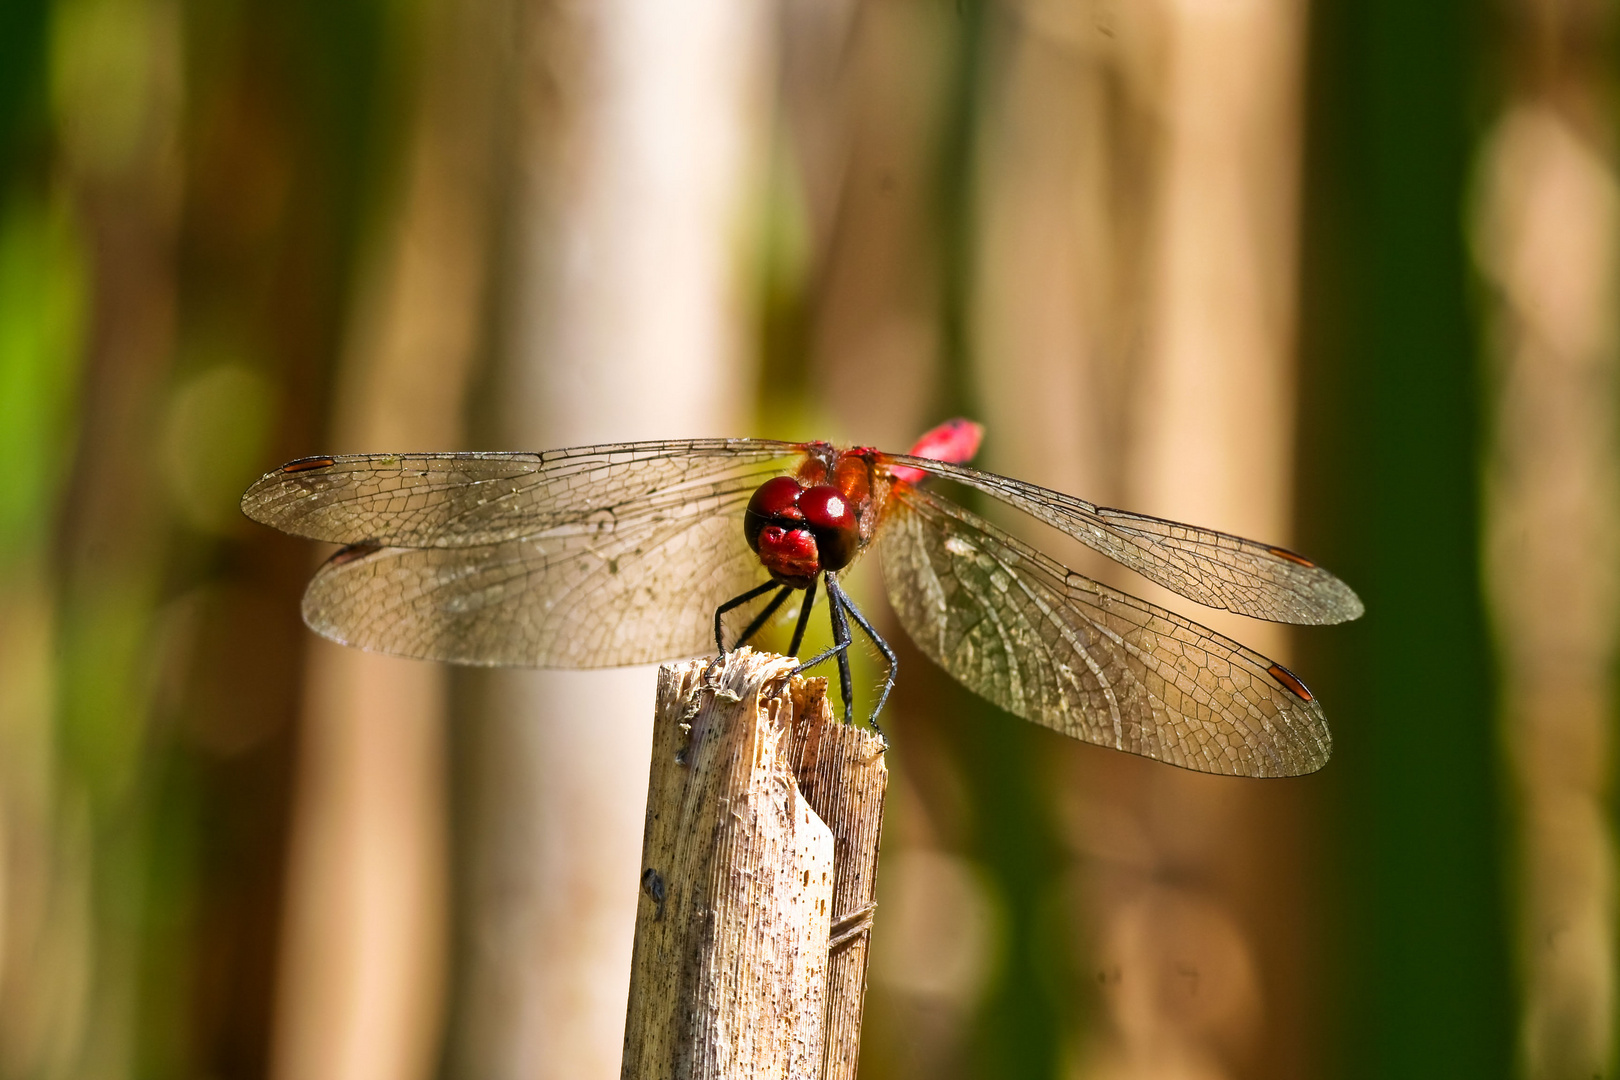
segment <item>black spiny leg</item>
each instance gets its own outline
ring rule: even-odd
[[[768,581],[763,584],[725,602],[716,609],[714,620],[715,624],[715,638],[720,655],[726,654],[723,638],[722,616],[727,612],[779,586],[775,581]],[[767,616],[781,601],[780,596],[767,611]],[[751,625],[748,634],[744,634],[744,640],[759,628]],[[739,647],[743,641],[739,641]]]
[[[808,587],[806,597],[799,616],[793,640],[789,650],[791,655],[796,655],[804,635],[816,589],[816,582],[814,578]],[[806,662],[802,663],[789,674],[795,675],[800,674],[835,655],[840,655],[848,648],[851,642],[847,640],[842,643],[833,645]]]
[[[783,585],[778,592],[771,600],[755,617],[748,625],[734,644],[733,648],[740,648],[748,642],[757,633],[782,605],[792,591],[790,586]]]
[[[828,587],[830,603],[844,608],[887,660],[888,668],[883,688],[878,703],[868,721],[873,731],[887,743],[877,720],[896,681],[898,662],[896,655],[886,641],[878,634],[836,581],[829,577]]]
[[[835,572],[828,570],[825,574],[829,595],[830,618],[837,652],[841,693],[844,704],[844,722],[851,725],[853,714],[853,682],[847,650],[852,640],[843,606],[839,601],[841,591],[837,583]]]
[[[788,651],[788,655],[797,656],[804,637],[816,594],[817,584],[817,578],[812,578],[807,588]]]
[[[835,644],[794,669],[790,674],[797,675],[836,655],[839,659],[841,688],[845,705],[845,723],[851,722],[853,687],[847,655],[852,639],[836,599],[832,599],[829,605],[835,640]],[[812,578],[801,610],[789,652],[796,655],[803,638],[816,591],[816,582]],[[827,575],[830,597],[836,598],[838,594],[834,575],[830,571]]]

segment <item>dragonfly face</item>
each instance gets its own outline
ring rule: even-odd
[[[304,620],[327,637],[377,651],[470,664],[589,668],[656,662],[699,654],[715,641],[725,611],[759,600],[743,640],[762,627],[795,588],[807,590],[793,644],[796,653],[818,585],[825,584],[847,704],[848,615],[894,665],[893,653],[845,594],[837,577],[870,548],[878,551],[891,608],[920,650],[972,690],[1006,710],[1079,739],[1203,771],[1248,776],[1295,775],[1326,762],[1331,744],[1321,707],[1300,679],[1281,665],[1195,622],[1082,576],[926,486],[941,476],[1025,512],[1194,602],[1272,621],[1319,625],[1357,618],[1363,605],[1342,580],[1282,547],[1112,508],[969,467],[981,429],[955,420],[926,434],[908,454],[752,439],[621,443],[534,453],[346,455],[301,459],[260,479],[242,499],[248,516],[294,534],[347,545],[318,571],[304,598]]]
[[[775,582],[797,589],[805,588],[825,570],[839,571],[849,564],[858,550],[859,534],[857,519],[846,495],[832,485],[803,486],[796,477],[784,476],[771,479],[756,490],[745,512],[743,525],[745,538]]]

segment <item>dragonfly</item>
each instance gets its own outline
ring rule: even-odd
[[[1363,603],[1345,582],[1288,548],[1093,503],[969,466],[982,438],[981,425],[957,418],[928,431],[907,453],[753,438],[626,442],[544,451],[330,455],[299,458],[262,477],[243,495],[242,509],[252,519],[298,536],[343,545],[315,573],[301,604],[305,623],[327,638],[373,651],[473,665],[590,669],[660,662],[726,649],[724,616],[757,609],[730,648],[754,639],[792,595],[803,592],[788,653],[798,656],[819,586],[825,589],[834,645],[799,669],[836,658],[846,722],[852,718],[851,621],[888,662],[872,725],[896,682],[898,656],[846,593],[840,577],[875,548],[891,607],[917,648],[967,688],[1012,714],[1078,739],[1199,771],[1236,776],[1288,776],[1313,772],[1327,762],[1332,741],[1320,703],[1292,670],[1209,628],[1078,573],[942,493],[930,481],[949,481],[1027,514],[1195,603],[1264,620],[1316,626],[1358,618]]]

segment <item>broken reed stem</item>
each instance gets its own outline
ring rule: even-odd
[[[664,666],[660,673],[622,1076],[626,1080],[788,1077],[812,1080],[854,1080],[856,1067],[886,774],[881,739],[836,722],[825,698],[826,680],[788,676],[796,660],[742,649],[713,666],[702,660]]]
[[[827,681],[795,679],[790,688],[795,707],[789,755],[802,796],[832,830],[835,842],[832,923],[830,927],[826,1033],[822,1080],[852,1080],[856,1078],[875,892],[887,771],[881,737],[837,722],[826,698]]]

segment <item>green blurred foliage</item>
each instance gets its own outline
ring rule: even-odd
[[[261,615],[297,597],[304,556],[241,529],[236,499],[268,459],[312,442],[324,424],[331,367],[343,335],[353,262],[392,184],[415,7],[374,1],[189,3],[158,0],[27,0],[0,6],[0,446],[7,467],[0,499],[0,801],[10,871],[29,871],[0,889],[0,1077],[265,1075],[290,767],[290,722],[299,692],[298,639]]]
[[[1511,944],[1505,910],[1505,822],[1494,710],[1492,661],[1484,627],[1479,566],[1481,365],[1462,226],[1470,162],[1491,97],[1485,20],[1476,5],[1332,2],[1317,4],[1313,37],[1304,363],[1301,502],[1305,543],[1361,590],[1369,614],[1313,662],[1340,735],[1333,769],[1337,894],[1343,907],[1334,918],[1342,1076],[1507,1076],[1513,1071]]]
[[[0,459],[8,463],[7,483],[0,485],[0,566],[40,556],[66,476],[77,419],[72,404],[79,379],[86,309],[86,270],[74,220],[61,199],[47,199],[27,191],[13,193],[0,220]]]
[[[276,407],[274,387],[264,375],[250,367],[227,360],[210,365],[174,387],[162,431],[163,463],[171,499],[184,521],[197,531],[222,535],[241,531],[246,525],[239,512],[240,493],[258,476],[269,457],[270,424]]]

